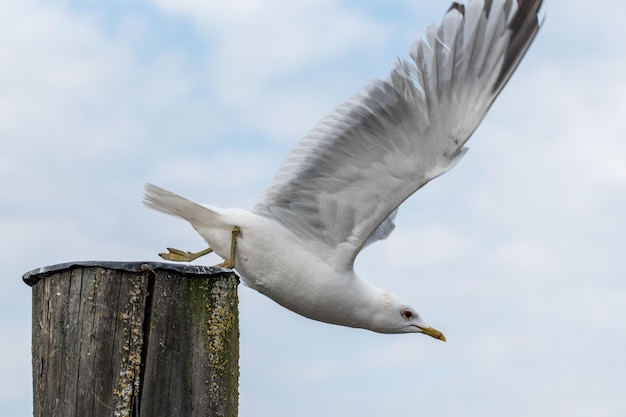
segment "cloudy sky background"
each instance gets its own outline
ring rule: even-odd
[[[448,344],[418,335],[389,336],[317,323],[297,316],[247,288],[240,288],[241,340],[240,416],[402,415],[447,417],[522,416],[623,416],[626,412],[626,174],[625,4],[619,0],[583,1],[552,0],[545,5],[546,22],[530,52],[470,142],[470,151],[454,170],[428,185],[402,207],[392,237],[368,248],[357,260],[357,270],[365,277],[413,302],[427,321],[447,334]],[[444,14],[448,1],[239,0],[223,2],[157,0],[92,2],[24,0],[0,3],[0,251],[3,255],[0,285],[0,416],[23,417],[32,414],[30,347],[31,291],[21,280],[21,274],[36,267],[75,260],[157,260],[156,253],[166,246],[200,250],[205,244],[186,223],[141,207],[142,183],[150,181],[201,202],[224,207],[250,208],[291,146],[324,115],[374,77],[385,77],[397,56],[405,57],[409,44]]]

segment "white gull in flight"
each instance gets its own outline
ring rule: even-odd
[[[426,323],[412,306],[397,296],[372,284],[355,273],[353,263],[362,248],[392,233],[397,207],[426,183],[452,168],[466,152],[465,144],[517,67],[539,29],[538,11],[543,0],[472,0],[465,6],[455,2],[444,15],[441,25],[428,27],[425,40],[416,41],[410,49],[410,60],[398,60],[387,80],[372,80],[357,95],[338,107],[297,144],[251,211],[203,206],[150,184],[145,187],[145,204],[152,208],[187,220],[209,245],[209,249],[195,253],[171,249],[161,257],[176,261],[190,261],[213,250],[225,260],[223,266],[237,269],[244,283],[298,314],[323,322],[387,333],[423,333],[444,341],[443,334]]]

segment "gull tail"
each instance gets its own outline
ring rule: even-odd
[[[185,219],[196,228],[202,225],[215,224],[218,220],[219,214],[215,211],[207,207],[189,200],[176,194],[151,184],[147,183],[144,188],[144,198],[143,203],[150,208],[158,211]]]

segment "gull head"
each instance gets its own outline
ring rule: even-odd
[[[446,339],[442,332],[425,323],[415,309],[391,294],[385,293],[383,297],[383,303],[376,311],[373,318],[374,325],[372,330],[382,333],[421,333],[442,341],[446,343]]]

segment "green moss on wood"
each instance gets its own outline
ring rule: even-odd
[[[217,408],[218,415],[237,415],[238,399],[238,387],[239,369],[238,365],[239,355],[239,331],[238,314],[237,279],[232,275],[216,280],[192,280],[190,296],[191,314],[196,318],[202,318],[202,325],[206,346],[207,367],[211,369],[210,376],[206,381],[207,389],[209,390],[210,408]]]

